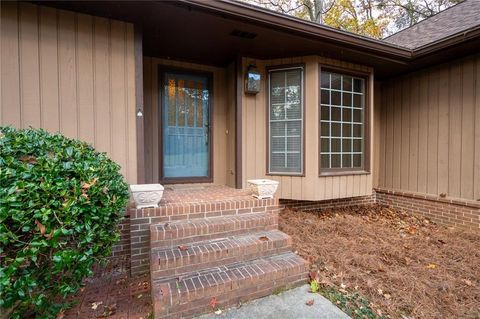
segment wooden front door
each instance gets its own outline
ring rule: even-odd
[[[161,181],[166,182],[206,182],[211,181],[211,144],[210,119],[211,77],[203,74],[191,73],[187,71],[168,71],[162,73],[162,85],[161,89],[162,103],[162,150],[163,154],[162,172]]]

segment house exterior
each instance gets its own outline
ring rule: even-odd
[[[480,228],[480,47],[480,0],[467,0],[384,40],[370,39],[230,0],[219,1],[180,0],[176,1],[112,2],[55,1],[1,2],[1,85],[0,124],[18,127],[39,127],[89,142],[120,164],[125,177],[130,184],[158,183],[171,185],[199,183],[245,190],[249,179],[265,178],[280,181],[277,196],[283,205],[312,208],[375,202],[401,207],[426,216],[440,223],[476,229]],[[148,228],[158,216],[135,211],[125,223],[126,244],[134,256],[144,256],[148,247]],[[186,212],[186,208],[165,208],[165,213]],[[241,210],[247,208],[243,202],[232,209]],[[266,204],[278,210],[278,202]],[[146,265],[138,258],[139,269]]]
[[[85,4],[73,2],[55,3],[2,3],[2,83],[1,124],[22,127],[41,127],[90,142],[118,162],[129,183],[163,183],[206,182],[244,189],[247,179],[264,177],[280,181],[278,196],[283,199],[314,201],[372,195],[374,188],[473,201],[480,199],[478,91],[478,1],[469,0],[384,40],[373,40],[231,1],[202,1]],[[165,81],[185,85],[208,85],[209,95],[202,114],[184,113],[190,118],[176,118],[174,107],[170,107],[170,129],[163,129],[165,103],[184,103],[184,96],[178,96],[169,101],[163,98]],[[322,119],[321,106],[324,102],[341,104],[338,91],[320,90],[328,76],[361,81],[361,93],[352,92],[362,109],[352,108],[352,115],[361,117],[359,124],[336,123],[345,107],[324,107],[324,112],[333,111],[332,118]],[[281,75],[290,74],[296,87],[301,90],[296,118],[290,125],[293,132],[277,135],[276,130],[289,125],[270,116],[276,98],[271,95]],[[249,67],[256,69],[261,77],[259,94],[244,94],[244,79]],[[199,158],[197,171],[184,171],[195,158]],[[179,158],[176,153],[190,155],[182,157],[182,165],[168,168]],[[188,136],[180,132],[182,126],[191,131]],[[196,102],[188,99],[185,105],[193,108]],[[183,142],[173,143],[178,136],[184,136]],[[335,101],[321,101],[331,94]],[[170,141],[164,130],[171,130]],[[204,144],[198,148],[191,143]]]

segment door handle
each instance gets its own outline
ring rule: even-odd
[[[210,128],[209,124],[204,124],[205,130],[205,137],[206,139],[205,144],[208,145],[209,143],[209,132]]]

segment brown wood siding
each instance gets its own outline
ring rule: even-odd
[[[227,84],[233,81],[227,81],[227,69],[158,58],[144,57],[144,112],[145,159],[145,175],[146,183],[155,183],[159,181],[160,170],[159,163],[159,156],[161,156],[161,151],[159,148],[159,132],[160,128],[159,124],[159,76],[158,71],[160,65],[175,68],[198,71],[211,72],[213,75],[213,110],[214,112],[212,121],[213,129],[213,146],[212,150],[213,170],[213,183],[223,185],[231,182],[231,180],[227,180],[227,173],[234,170],[234,158],[230,158],[227,149],[233,142],[231,134],[234,134],[234,127],[228,126],[235,123],[229,119],[229,110],[235,106],[229,106],[233,89],[229,90]]]
[[[255,95],[243,94],[242,143],[243,187],[246,187],[247,179],[267,178],[279,181],[278,196],[283,199],[308,200],[320,200],[368,195],[372,194],[372,174],[336,176],[319,176],[319,161],[318,134],[319,130],[318,93],[319,64],[321,64],[369,73],[374,72],[370,68],[326,58],[314,56],[289,58],[270,60],[262,60],[247,58],[243,58],[243,72],[250,65],[255,65],[262,75],[262,83],[261,92]],[[305,163],[304,176],[289,176],[267,175],[267,117],[267,100],[268,88],[266,68],[270,66],[292,65],[293,64],[305,64],[305,80],[304,87],[305,91],[304,112],[305,133],[304,148]],[[370,103],[370,143],[374,143],[373,133],[374,129],[373,120],[374,111],[373,94],[374,87],[372,74],[369,90]],[[370,147],[370,168],[374,167],[373,147]]]
[[[128,182],[133,183],[137,181],[135,110],[135,90],[133,36],[133,25],[127,23],[24,3],[1,3],[1,80],[0,125],[10,125],[21,128],[36,127],[56,132],[91,143],[98,151],[104,151],[122,167],[122,171]]]
[[[427,69],[382,83],[381,114],[377,123],[380,127],[380,138],[378,178],[378,187],[437,195],[444,193],[449,197],[469,199],[480,199],[480,55],[477,54],[461,60]]]

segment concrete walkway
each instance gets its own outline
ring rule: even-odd
[[[279,294],[270,296],[252,301],[243,305],[239,308],[224,309],[220,315],[210,314],[199,317],[197,319],[218,319],[222,318],[233,319],[289,319],[293,318],[298,319],[347,319],[351,318],[335,306],[329,301],[318,293],[314,294],[309,292],[309,286],[305,285]],[[313,299],[315,303],[311,306],[307,306],[306,302]]]

